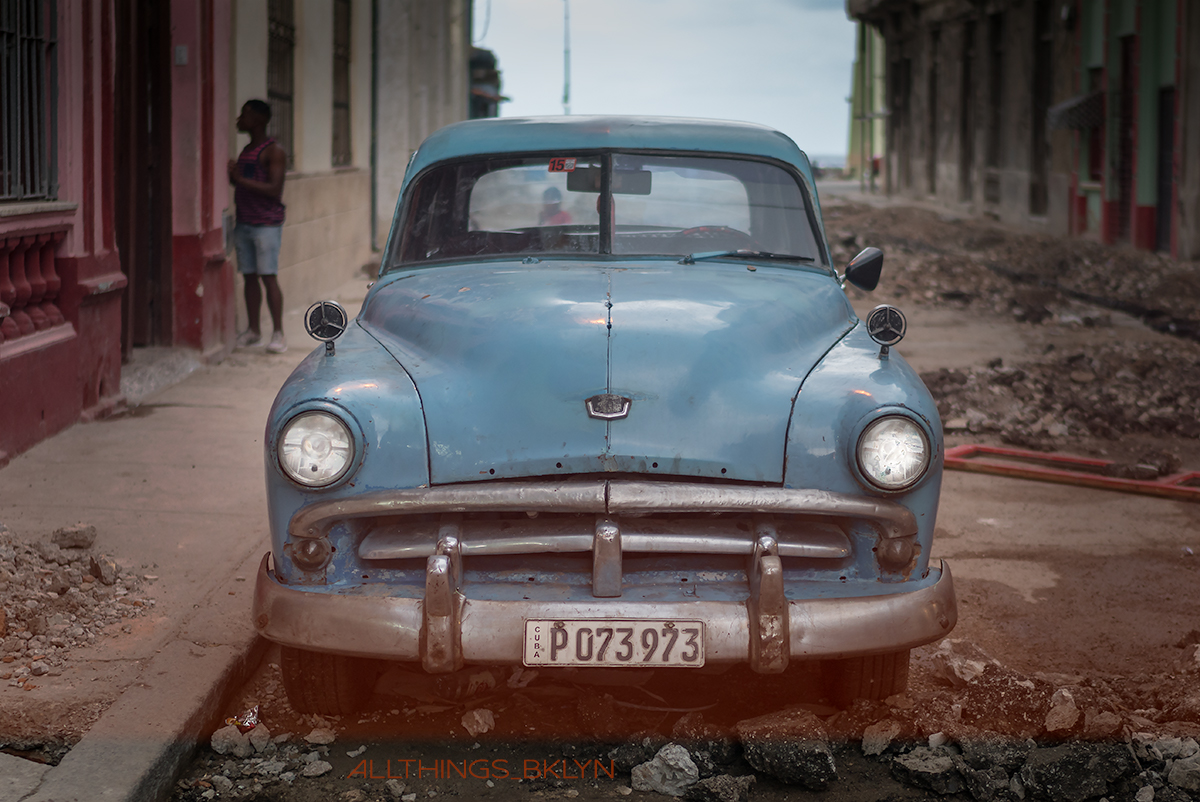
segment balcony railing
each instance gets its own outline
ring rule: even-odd
[[[58,303],[62,283],[55,266],[55,252],[66,231],[11,236],[0,240],[0,344],[8,343],[66,323]]]

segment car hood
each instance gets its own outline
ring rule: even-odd
[[[564,261],[529,266],[509,263],[428,268],[386,277],[369,295],[359,320],[404,367],[416,382],[426,422],[432,483],[605,472],[623,472],[782,483],[788,419],[801,381],[856,320],[838,284],[822,271],[720,262],[683,266],[667,261],[649,262],[644,268]],[[627,417],[609,421],[589,417],[585,400],[606,392],[632,400]]]

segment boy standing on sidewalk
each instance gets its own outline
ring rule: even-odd
[[[266,351],[280,354],[287,350],[282,321],[283,301],[278,282],[278,262],[285,211],[281,198],[286,170],[286,154],[274,139],[266,136],[266,127],[271,118],[271,107],[262,100],[249,100],[244,105],[236,122],[238,132],[248,133],[251,138],[237,160],[229,160],[227,168],[230,183],[235,187],[236,221],[234,239],[239,268],[244,277],[244,292],[249,328],[237,337],[236,347],[248,347],[261,343],[260,312],[262,297],[259,278],[266,290],[267,304],[273,322],[273,333]]]

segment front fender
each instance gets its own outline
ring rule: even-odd
[[[371,490],[425,486],[429,482],[426,428],[419,392],[406,370],[354,320],[336,342],[334,354],[327,355],[324,347],[317,348],[294,370],[277,395],[269,415],[264,440],[264,455],[271,538],[277,573],[285,582],[296,572],[285,552],[288,522],[298,509],[316,501],[351,497]],[[328,488],[301,488],[285,476],[276,457],[276,442],[282,427],[296,414],[317,408],[341,415],[352,430],[356,443],[355,465],[345,479]]]
[[[943,458],[942,428],[935,402],[916,373],[894,349],[885,360],[879,358],[880,346],[870,340],[861,322],[841,340],[807,376],[794,403],[787,442],[784,485],[790,488],[815,488],[887,498],[910,508],[917,520],[920,552],[913,576],[922,576],[927,569],[941,485]],[[887,493],[868,484],[858,474],[855,459],[856,440],[868,421],[880,415],[897,412],[909,415],[926,430],[932,451],[930,467],[922,480],[912,488],[898,493]]]

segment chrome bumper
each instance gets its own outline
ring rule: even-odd
[[[495,601],[466,598],[458,589],[453,563],[443,555],[428,559],[425,599],[335,593],[291,588],[276,581],[265,554],[257,574],[253,611],[256,629],[265,639],[298,648],[399,661],[420,661],[429,672],[447,672],[466,664],[522,664],[524,619],[635,618],[645,619],[682,618],[706,621],[705,654],[708,663],[748,663],[763,674],[783,671],[789,659],[826,659],[904,650],[934,641],[950,632],[958,619],[953,582],[948,565],[929,569],[938,579],[919,590],[880,596],[796,601],[784,598],[777,558],[758,554],[759,570],[750,572],[751,597],[745,601],[644,602],[618,598],[577,601]]]

